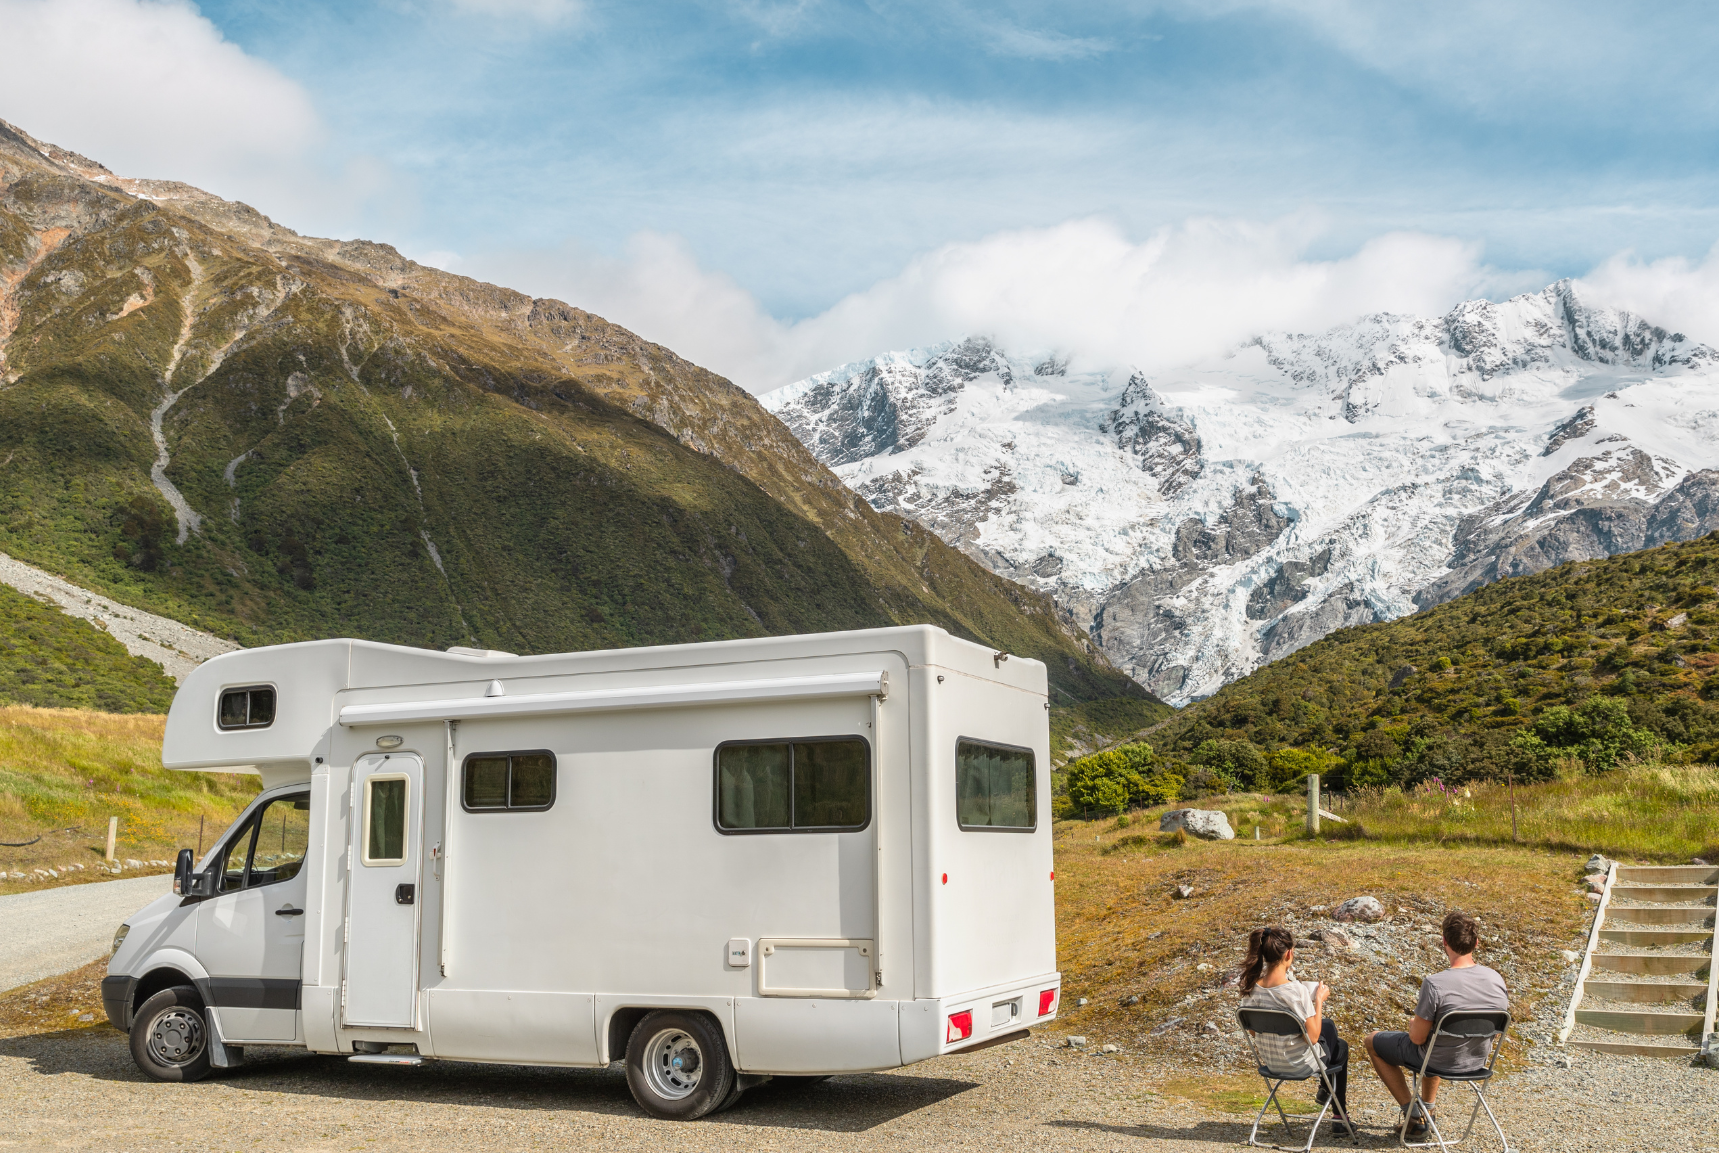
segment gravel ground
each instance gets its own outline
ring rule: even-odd
[[[320,1150],[423,1148],[458,1151],[555,1148],[797,1150],[939,1149],[1200,1150],[1245,1141],[1251,1118],[1176,1096],[1198,1081],[1256,1092],[1259,1082],[1197,1061],[1182,1066],[1077,1054],[1039,1038],[969,1056],[939,1059],[894,1073],[841,1077],[808,1089],[754,1088],[731,1111],[690,1127],[648,1120],[632,1106],[621,1070],[555,1070],[435,1063],[414,1069],[365,1066],[283,1050],[252,1049],[252,1065],[191,1086],[145,1082],[130,1061],[124,1037],[105,1026],[0,1039],[0,1149],[228,1150],[264,1144],[273,1149]],[[1570,1068],[1538,1063],[1502,1079],[1493,1094],[1514,1148],[1535,1151],[1719,1150],[1719,1072],[1661,1059],[1576,1056]],[[1384,1128],[1396,1111],[1368,1071],[1357,1067],[1350,1095],[1366,1148],[1396,1147]],[[1446,1099],[1445,1114],[1457,1120],[1461,1094]],[[1493,1149],[1496,1143],[1472,1141],[1466,1148]]]
[[[76,969],[108,952],[115,931],[125,918],[171,889],[172,877],[159,875],[56,887],[0,897],[0,992]],[[4,1147],[4,1135],[0,1133],[0,1147]]]

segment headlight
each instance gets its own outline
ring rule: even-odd
[[[110,955],[117,954],[129,931],[129,924],[122,924],[115,933],[112,944]]]

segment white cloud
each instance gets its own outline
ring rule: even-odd
[[[5,64],[0,70],[0,114],[37,138],[86,155],[123,176],[175,179],[251,204],[301,230],[338,231],[351,224],[366,201],[401,199],[394,172],[374,157],[350,156],[331,164],[323,154],[328,133],[305,88],[225,38],[217,27],[186,0],[0,0],[0,42],[4,42]]]
[[[1595,299],[1628,310],[1661,327],[1682,332],[1705,343],[1719,345],[1719,245],[1697,264],[1679,256],[1646,263],[1625,252],[1602,263],[1577,283]]]
[[[1001,23],[985,28],[983,35],[991,50],[999,55],[1038,60],[1059,61],[1086,59],[1111,51],[1115,46],[1111,41],[1100,38],[1076,37],[1053,32],[1024,29],[1005,23]]]
[[[1304,256],[1323,224],[1315,217],[1294,217],[1268,224],[1195,218],[1136,242],[1106,219],[1083,219],[1048,228],[1001,232],[975,242],[946,245],[913,259],[900,273],[847,297],[821,314],[790,324],[771,317],[748,292],[725,276],[701,268],[682,241],[657,235],[637,235],[621,260],[574,250],[473,262],[529,291],[562,296],[728,376],[749,389],[761,392],[849,361],[974,333],[990,335],[1016,348],[1061,349],[1092,365],[1135,365],[1151,371],[1223,352],[1264,330],[1318,330],[1379,310],[1434,314],[1475,295],[1540,286],[1539,273],[1505,277],[1481,264],[1478,245],[1411,232],[1380,235],[1347,257],[1318,261]]]

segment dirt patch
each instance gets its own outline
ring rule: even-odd
[[[0,1037],[12,1037],[97,1028],[112,1029],[101,1002],[100,983],[107,974],[107,958],[102,958],[72,972],[0,993]]]

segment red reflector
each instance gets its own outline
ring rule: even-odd
[[[1039,999],[1039,1016],[1044,1016],[1053,1012],[1056,1007],[1058,991],[1054,988],[1041,991]]]
[[[1054,870],[1049,873],[1050,880],[1055,881],[1055,874]]]
[[[941,876],[942,883],[946,885],[948,882],[948,874],[944,872]]]
[[[969,1038],[972,1033],[972,1011],[963,1011],[949,1015],[946,1043],[953,1043]]]

